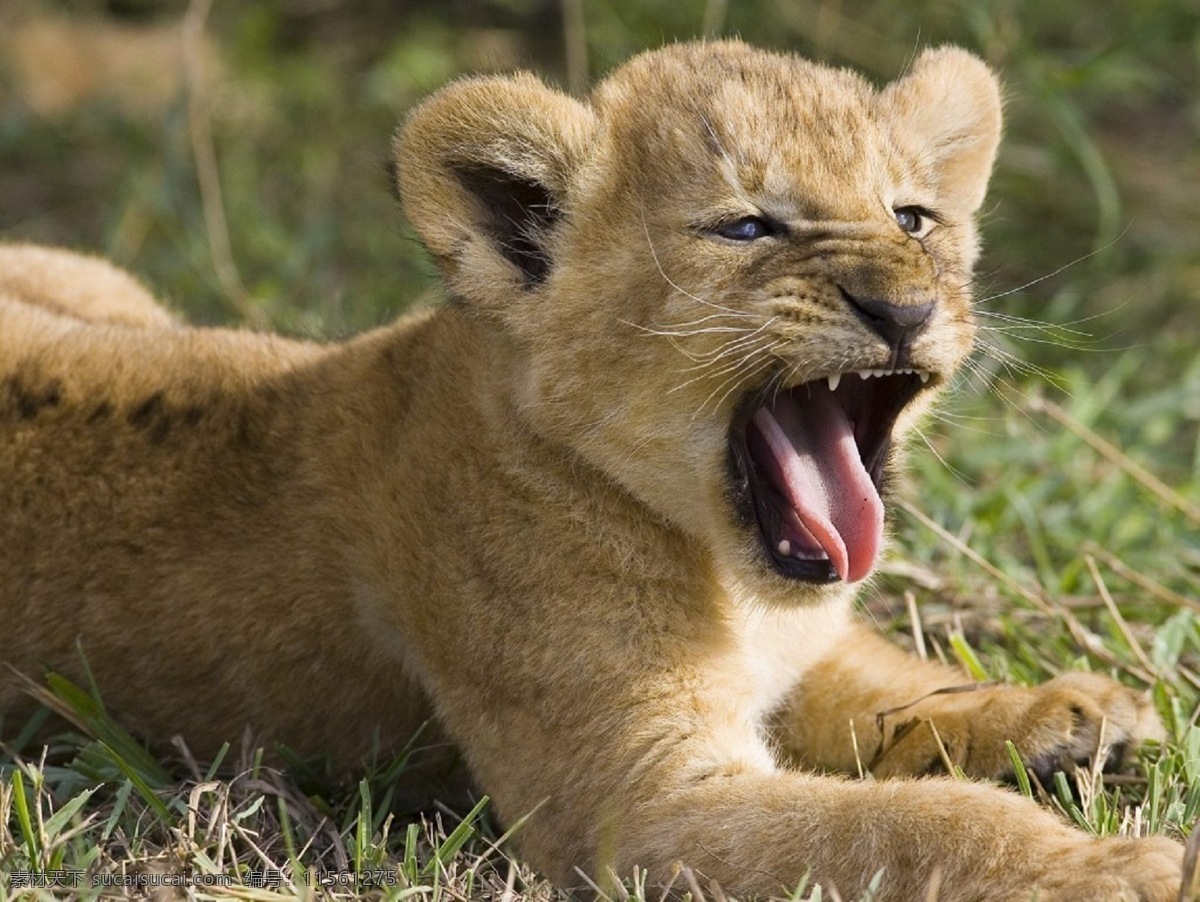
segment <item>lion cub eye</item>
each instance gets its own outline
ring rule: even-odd
[[[919,206],[906,206],[893,209],[894,215],[897,222],[903,231],[919,236],[929,228],[936,221],[936,217],[929,211]]]
[[[715,227],[713,231],[716,235],[730,240],[747,242],[756,240],[776,234],[777,230],[768,221],[756,216],[747,216]]]

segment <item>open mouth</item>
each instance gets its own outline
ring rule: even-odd
[[[929,372],[914,370],[863,370],[832,375],[771,394],[747,398],[734,421],[730,437],[730,454],[736,504],[745,522],[756,521],[765,553],[776,571],[789,578],[815,583],[862,580],[873,570],[882,544],[884,512],[879,490],[897,416],[923,390],[933,386]]]

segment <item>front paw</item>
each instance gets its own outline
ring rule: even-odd
[[[1146,739],[1163,739],[1163,728],[1147,698],[1106,677],[1084,673],[1067,673],[1037,687],[978,685],[943,691],[878,715],[882,739],[870,769],[878,777],[943,773],[953,766],[972,778],[1005,779],[1012,777],[1013,765],[1004,742],[1012,741],[1026,764],[1044,786],[1049,786],[1054,772],[1093,760],[1099,751],[1106,755],[1106,765],[1117,764]]]
[[[1162,741],[1166,733],[1148,697],[1103,676],[1087,673],[1073,672],[1062,675],[1035,689],[1033,700],[1024,713],[1015,736],[1011,737],[1027,766],[1048,787],[1054,771],[1095,760],[1098,752],[1105,754],[1104,766],[1118,766],[1146,740]],[[1011,763],[1000,767],[993,763],[986,775],[995,778],[1011,775]]]

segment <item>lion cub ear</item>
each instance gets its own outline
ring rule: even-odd
[[[989,68],[975,56],[954,46],[923,51],[908,75],[884,88],[880,98],[886,119],[895,131],[895,139],[915,159],[933,158],[935,175],[938,181],[939,205],[964,215],[974,214],[982,203],[1000,140],[1002,99],[999,82]]]
[[[566,212],[573,177],[585,157],[596,122],[589,108],[523,73],[512,77],[471,78],[454,83],[431,96],[414,110],[392,141],[398,188],[405,212],[440,266],[453,294],[486,307],[517,291],[537,287],[552,268],[554,229]]]

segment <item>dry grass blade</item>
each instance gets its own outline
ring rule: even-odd
[[[1161,680],[1162,675],[1146,653],[1141,644],[1131,630],[1125,619],[1121,614],[1098,569],[1094,558],[1089,554],[1084,557],[1085,563],[1107,609],[1126,643],[1145,669]]]
[[[1083,546],[1084,551],[1100,559],[1115,573],[1167,604],[1200,613],[1200,602],[1176,592],[1129,566],[1123,560],[1089,539]]]
[[[1200,507],[1192,503],[1130,458],[1126,454],[1081,423],[1054,402],[1039,396],[1028,398],[1027,404],[1032,411],[1044,413],[1066,428],[1156,496],[1185,515],[1195,524],[1200,526]]]
[[[923,660],[928,660],[928,655],[920,613],[916,601],[914,593],[906,590],[904,594],[904,600],[910,621],[915,653]]]
[[[1156,681],[1155,675],[1144,669],[1121,662],[1106,649],[1101,641],[1088,630],[1068,608],[1052,603],[1041,591],[1035,592],[1026,588],[976,552],[909,502],[902,500],[897,505],[903,510],[985,571],[996,580],[1027,601],[1040,612],[1051,618],[1062,620],[1077,643],[1105,664],[1123,669],[1148,685],[1153,685]]]
[[[1089,540],[1084,546],[1086,559],[1095,579],[1096,572],[1092,558],[1100,558],[1118,575],[1148,592],[1163,602],[1192,611],[1200,611],[1200,603],[1174,592],[1130,567],[1119,558]],[[1111,612],[1134,652],[1153,672],[1159,674],[1160,679],[1165,677],[1158,668],[1151,665],[1145,652],[1133,641],[1123,617],[1115,607],[1115,603],[1104,586],[1101,590],[1102,599]],[[1178,662],[1174,667],[1174,674],[1200,690],[1200,676],[1192,669]],[[1103,586],[1102,582],[1097,582],[1097,586]]]
[[[565,63],[569,91],[577,96],[582,96],[587,90],[589,78],[588,50],[583,0],[561,0],[564,36]]]
[[[252,303],[234,262],[212,134],[209,100],[203,73],[203,53],[202,40],[212,0],[191,0],[183,20],[183,52],[188,90],[188,120],[210,251],[215,272],[223,292],[239,316],[256,327],[265,328],[269,323],[262,311]]]

